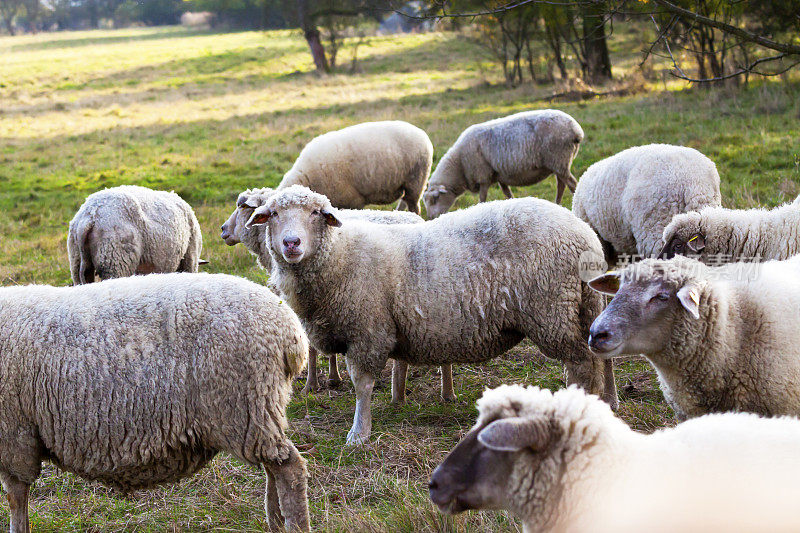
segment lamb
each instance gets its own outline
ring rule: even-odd
[[[662,233],[665,246],[660,254],[665,258],[671,258],[677,254],[697,256],[701,261],[711,264],[720,264],[733,261],[772,260],[783,260],[800,253],[800,196],[795,201],[770,210],[760,209],[736,210],[719,207],[707,207],[699,211],[676,215]]]
[[[662,235],[665,228],[676,214],[721,204],[720,179],[714,163],[704,155],[692,148],[662,144],[652,144],[627,149],[592,165],[582,176],[573,196],[572,210],[575,215],[589,224],[598,234],[604,247],[609,264],[615,263],[620,255],[649,257],[659,252],[662,246]]]
[[[644,354],[656,369],[662,390],[679,419],[732,410],[753,412],[765,415],[800,415],[800,306],[800,258],[762,263],[738,263],[712,268],[692,259],[678,256],[669,261],[649,259],[618,272],[607,273],[589,282],[592,288],[615,297],[592,325],[589,343],[594,352],[606,358],[624,354]]]
[[[268,241],[266,237],[266,225],[246,227],[246,223],[253,214],[254,210],[264,204],[274,192],[271,188],[247,189],[238,196],[236,208],[221,228],[221,237],[229,247],[242,242],[250,252],[257,257],[259,265],[267,271],[271,270],[271,261],[268,250]],[[342,220],[359,219],[384,224],[407,223],[416,223],[424,221],[419,215],[410,212],[367,210],[339,210]],[[407,371],[407,363],[397,360],[393,369],[393,403],[402,404],[405,399],[405,387]],[[308,377],[303,392],[308,393],[320,389],[317,376],[317,351],[312,347],[309,352]],[[451,364],[441,366],[442,398],[446,401],[455,401],[456,397],[453,389]],[[329,386],[334,387],[341,383],[336,354],[332,352],[329,356]]]
[[[611,361],[602,362],[591,354],[586,344],[589,324],[601,309],[601,296],[591,291],[579,275],[581,256],[602,257],[602,249],[592,230],[561,207],[534,197],[481,204],[422,224],[384,225],[352,220],[344,224],[328,199],[303,187],[290,187],[271,197],[265,205],[256,209],[248,225],[267,224],[273,267],[272,280],[302,320],[312,343],[323,351],[345,353],[346,364],[357,395],[355,419],[347,439],[348,444],[366,443],[371,429],[370,400],[375,378],[390,357],[416,365],[435,365],[482,362],[498,356],[528,336],[545,356],[565,362],[568,381],[580,384],[617,405]]]
[[[794,418],[763,418],[753,414],[733,413],[707,415],[649,435],[637,434],[612,414],[606,403],[573,387],[553,392],[535,387],[503,386],[486,391],[478,403],[478,422],[435,470],[429,483],[430,497],[443,513],[453,514],[469,509],[507,509],[523,521],[525,532],[591,531],[600,533],[685,531],[690,532],[717,531],[736,532],[800,530],[800,517],[795,510],[800,493],[797,482],[800,475],[800,421]]]
[[[221,274],[152,274],[75,287],[28,286],[0,288],[0,373],[3,377],[0,392],[0,479],[9,499],[12,533],[29,532],[27,501],[30,485],[38,478],[43,459],[87,479],[97,480],[124,491],[175,481],[196,472],[222,450],[248,463],[264,465],[268,479],[265,505],[271,528],[309,530],[305,462],[287,436],[286,408],[293,378],[304,369],[309,345],[297,316],[268,289],[240,278]]]
[[[326,196],[338,208],[360,209],[369,204],[388,204],[400,199],[398,209],[403,207],[416,214],[420,213],[419,200],[425,188],[432,164],[433,147],[426,133],[419,128],[403,121],[380,121],[363,123],[326,133],[315,138],[304,147],[291,169],[283,177],[278,189],[296,185],[305,186]]]
[[[87,198],[70,223],[67,244],[72,280],[75,285],[95,282],[95,273],[102,279],[132,276],[138,274],[181,272],[197,272],[201,261],[202,236],[199,224],[191,207],[175,193],[155,190],[137,186],[120,186],[93,193]]]
[[[489,186],[498,182],[507,199],[514,197],[509,186],[532,185],[555,173],[557,180],[556,203],[560,203],[566,186],[573,192],[577,182],[569,170],[585,134],[577,121],[567,114],[557,110],[539,110],[522,112],[471,126],[464,131],[441,159],[429,181],[428,188],[423,197],[429,219],[435,218],[448,211],[458,197],[467,190],[479,193],[480,202],[486,202]]]

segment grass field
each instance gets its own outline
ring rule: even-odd
[[[659,78],[636,95],[576,102],[546,101],[557,88],[528,85],[508,89],[482,49],[455,34],[437,33],[399,37],[374,37],[359,49],[358,72],[316,77],[303,39],[294,32],[207,33],[174,28],[155,28],[0,37],[0,284],[45,283],[65,285],[69,280],[65,241],[68,223],[86,195],[100,188],[128,183],[175,190],[195,207],[204,232],[204,257],[211,261],[208,271],[234,273],[263,283],[267,278],[242,247],[227,248],[217,235],[239,192],[247,187],[276,185],[304,144],[319,133],[367,120],[405,119],[428,131],[439,159],[465,126],[524,109],[556,107],[580,121],[587,136],[572,169],[577,177],[593,162],[630,146],[658,141],[695,147],[718,163],[725,206],[774,206],[800,194],[800,81],[789,77],[734,90],[693,89]],[[474,402],[484,388],[514,381],[557,388],[563,385],[560,366],[543,360],[525,343],[503,358],[479,367],[456,367],[457,403],[440,404],[435,370],[417,369],[410,373],[408,404],[398,409],[389,404],[388,369],[375,398],[372,445],[356,450],[342,447],[353,416],[354,400],[350,384],[304,398],[299,381],[290,409],[291,436],[309,461],[312,523],[320,531],[514,531],[520,526],[504,513],[472,513],[454,518],[443,518],[427,500],[426,482],[431,470],[475,419]],[[250,531],[264,528],[263,473],[222,455],[198,475],[177,485],[123,495],[48,467],[32,492],[32,521],[36,531]],[[674,422],[647,363],[633,362],[619,365],[620,416],[637,429],[647,432]],[[616,73],[633,84],[641,38],[631,30],[614,34],[612,42]],[[517,192],[554,199],[554,178]],[[8,508],[0,505],[0,528],[7,527]],[[476,202],[469,193],[458,201],[459,208]]]

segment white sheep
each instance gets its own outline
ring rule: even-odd
[[[125,277],[139,274],[181,272],[197,272],[202,246],[202,236],[199,224],[191,207],[175,193],[155,190],[137,186],[120,186],[93,193],[87,198],[70,223],[67,244],[71,275],[75,285],[94,282],[95,274],[102,279]]]
[[[221,274],[154,274],[73,287],[27,286],[0,288],[0,376],[0,479],[10,502],[12,533],[29,532],[27,505],[29,488],[39,476],[42,461],[47,460],[86,479],[97,480],[124,491],[175,481],[199,470],[222,450],[250,464],[263,465],[268,475],[266,509],[271,527],[309,530],[305,462],[287,436],[286,409],[293,379],[305,366],[308,344],[297,316],[268,289],[246,280]]]
[[[473,125],[466,129],[441,159],[431,177],[424,197],[428,218],[433,219],[448,211],[457,198],[467,190],[479,193],[480,202],[486,202],[489,187],[497,182],[508,199],[514,197],[509,186],[533,185],[555,173],[557,180],[556,203],[560,203],[566,186],[573,192],[577,182],[569,169],[584,137],[584,132],[576,120],[566,113],[556,110],[538,110],[517,113],[509,116]]]
[[[790,532],[800,530],[797,502],[800,498],[800,454],[800,422],[795,418],[763,418],[753,414],[731,413],[708,415],[647,435],[634,432],[613,414],[606,403],[573,387],[552,393],[538,388],[505,385],[486,392],[478,402],[478,422],[435,470],[429,484],[431,500],[445,513],[453,514],[469,509],[507,509],[523,521],[525,532],[593,532],[602,533],[677,532]]]
[[[248,225],[267,223],[273,267],[272,281],[300,317],[313,344],[326,353],[344,353],[357,396],[355,419],[347,440],[351,445],[367,441],[371,428],[370,402],[374,381],[390,357],[418,365],[483,362],[501,354],[527,337],[548,357],[565,362],[569,379],[617,404],[611,361],[601,362],[590,353],[585,341],[590,323],[601,309],[601,296],[590,290],[580,277],[579,264],[586,256],[602,258],[602,250],[594,232],[564,208],[543,200],[528,198],[481,204],[420,224],[384,225],[352,220],[342,223],[327,198],[304,187],[290,187],[272,196],[264,206],[256,209]]]
[[[591,165],[582,176],[573,196],[572,210],[575,215],[586,222],[598,233],[610,264],[614,263],[619,255],[650,257],[658,253],[662,246],[662,235],[665,227],[675,215],[709,206],[720,206],[720,179],[714,163],[698,151],[687,147],[659,144],[652,144],[627,149]]]
[[[419,200],[425,188],[432,164],[433,147],[426,133],[419,128],[403,121],[380,121],[363,123],[326,133],[313,139],[303,148],[293,166],[284,176],[278,188],[282,189],[294,185],[303,185],[326,196],[338,208],[360,209],[369,204],[388,204],[399,200],[398,209],[404,207],[410,211],[419,214]]]
[[[733,410],[754,412],[766,415],[800,414],[800,258],[762,263],[738,263],[712,268],[692,259],[679,256],[669,261],[648,259],[618,272],[608,273],[589,282],[592,288],[615,297],[591,327],[590,347],[603,357],[644,354],[656,369],[665,397],[681,419],[709,413]]]
[[[257,259],[260,266],[269,272],[272,264],[268,250],[269,243],[266,237],[266,226],[262,225],[246,227],[246,223],[253,214],[254,210],[264,204],[276,190],[269,188],[247,189],[238,196],[236,208],[222,226],[221,237],[229,247],[241,242]],[[338,211],[343,220],[355,219],[384,224],[411,223],[424,222],[420,216],[411,212],[368,210],[349,210],[343,209]],[[393,390],[392,402],[402,404],[405,400],[405,391],[407,368],[407,362],[395,361],[392,378],[393,382]],[[452,365],[441,365],[441,395],[444,400],[452,401],[456,400],[452,379]],[[309,352],[308,376],[303,393],[319,390],[317,374],[317,351],[312,347]],[[335,387],[342,381],[338,370],[337,355],[333,352],[329,357],[329,386]]]
[[[800,196],[794,201],[770,210],[762,209],[737,210],[718,207],[707,207],[699,211],[676,215],[664,230],[662,255],[668,259],[677,254],[698,256],[703,262],[720,263],[742,260],[783,260],[800,253]]]

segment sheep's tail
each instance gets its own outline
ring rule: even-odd
[[[93,229],[93,222],[89,221],[80,225],[75,233],[74,237],[76,241],[77,249],[79,256],[79,266],[77,280],[78,284],[85,284],[94,282],[94,274],[95,270],[91,255],[89,251],[88,240]]]

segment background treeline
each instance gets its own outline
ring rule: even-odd
[[[614,71],[607,38],[616,26],[632,20],[644,21],[650,31],[641,35],[645,59],[654,53],[670,60],[674,75],[692,81],[746,80],[752,74],[775,76],[800,64],[800,0],[579,0],[566,2],[546,0],[63,0],[0,0],[0,17],[7,33],[88,28],[178,24],[185,13],[202,13],[202,16],[184,16],[183,24],[232,29],[266,29],[297,28],[303,32],[318,71],[334,71],[341,44],[348,38],[362,39],[371,32],[439,28],[461,31],[466,37],[478,41],[502,68],[507,84],[579,80],[594,84],[613,79]]]

